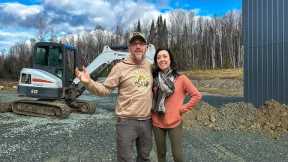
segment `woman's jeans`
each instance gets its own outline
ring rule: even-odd
[[[183,150],[182,145],[183,132],[182,123],[177,126],[178,127],[172,128],[163,128],[153,127],[153,130],[156,144],[157,150],[158,162],[166,162],[166,151],[167,153],[166,146],[166,139],[167,133],[170,140],[172,153],[173,154],[173,158],[175,162],[184,162],[182,150]]]

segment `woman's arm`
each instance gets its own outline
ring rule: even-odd
[[[182,105],[181,109],[180,110],[181,113],[184,113],[190,110],[197,105],[200,100],[202,99],[202,95],[193,84],[189,78],[185,75],[183,75],[183,88],[184,92],[183,93],[187,94],[191,97],[189,101],[186,104]]]

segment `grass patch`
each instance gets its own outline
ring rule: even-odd
[[[197,70],[183,71],[182,73],[186,74],[190,79],[195,80],[204,80],[217,79],[215,78],[222,79],[235,79],[242,80],[243,78],[243,70],[242,68],[239,68],[235,69],[216,69],[210,70],[212,69],[206,70]]]

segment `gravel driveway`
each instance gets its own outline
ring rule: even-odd
[[[114,93],[111,97],[103,97],[83,96],[97,101],[97,109],[95,114],[89,115],[72,113],[67,119],[59,120],[60,119],[31,117],[17,115],[10,113],[0,113],[0,161],[3,162],[94,162],[116,162],[115,135],[115,121],[113,109],[116,98]],[[282,161],[288,161],[288,138],[275,140],[255,134],[231,131],[215,131],[205,128],[185,128],[184,147],[186,161],[205,162],[225,161],[230,162],[244,162],[257,161],[261,162]],[[12,93],[0,93],[0,101],[7,101],[16,95]],[[155,147],[151,154],[152,161],[156,162]],[[169,148],[168,161],[172,161],[171,153]]]

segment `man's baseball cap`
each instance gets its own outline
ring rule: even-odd
[[[147,43],[147,41],[143,33],[137,32],[132,32],[131,34],[130,32],[129,41],[128,40],[129,44],[136,40],[140,40],[144,42],[145,43]]]

